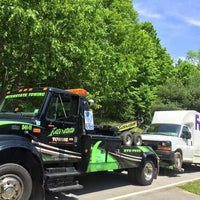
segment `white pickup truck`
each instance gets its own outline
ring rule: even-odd
[[[192,110],[179,110],[175,111],[156,111],[154,114],[151,125],[146,129],[142,135],[143,144],[151,146],[156,152],[160,158],[161,166],[167,166],[179,171],[184,171],[181,164],[192,164],[192,163],[196,164],[200,163],[200,113],[196,111]]]

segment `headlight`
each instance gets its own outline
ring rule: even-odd
[[[157,150],[170,151],[172,150],[171,146],[171,142],[169,141],[162,141],[160,142],[159,143],[157,149]]]

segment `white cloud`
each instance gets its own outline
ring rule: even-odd
[[[190,18],[186,19],[186,22],[192,25],[200,27],[200,20],[192,19],[188,19]]]
[[[141,21],[150,21],[154,26],[157,32],[159,38],[163,47],[165,47],[172,57],[178,59],[184,59],[184,55],[190,50],[194,50],[199,49],[199,44],[200,40],[199,36],[200,26],[200,12],[199,14],[200,6],[200,0],[191,0],[193,1],[183,0],[176,1],[168,0],[133,0],[133,5],[135,9],[138,13]]]
[[[144,10],[139,10],[139,14],[147,18],[153,18],[160,19],[161,17],[161,15],[157,13],[153,13],[143,9]]]
[[[144,9],[142,4],[136,3],[134,3],[134,6],[137,11],[139,14],[140,15],[146,18],[151,18],[152,20],[152,18],[156,19],[160,19],[162,16],[160,14],[153,11],[148,8],[149,9]]]

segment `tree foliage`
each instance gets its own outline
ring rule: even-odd
[[[178,64],[175,67],[173,73],[173,77],[163,85],[161,85],[157,92],[157,99],[155,102],[153,111],[154,110],[164,110],[179,109],[183,109],[196,110],[200,112],[200,92],[199,94],[200,87],[198,81],[199,83],[200,75],[200,69],[198,65],[196,65],[197,61],[193,62],[196,58],[191,57],[189,62],[189,59],[183,60],[179,60]]]
[[[186,58],[187,60],[188,61],[194,65],[200,65],[200,49],[197,51],[191,50],[187,52]]]
[[[63,88],[83,87],[90,92],[89,96],[95,99],[96,105],[95,110],[98,111],[98,116],[124,120],[143,115],[149,112],[156,97],[155,94],[158,86],[162,84],[170,78],[173,70],[172,61],[165,48],[161,46],[155,30],[151,23],[147,22],[141,24],[138,20],[138,15],[133,6],[132,1],[128,0],[124,1],[120,0],[51,0],[2,0],[0,3],[0,57],[2,80],[0,84],[2,97],[7,89],[15,89],[20,87],[51,86]]]

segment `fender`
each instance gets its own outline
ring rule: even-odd
[[[37,159],[37,163],[38,161],[41,167],[42,165],[42,171],[43,169],[43,164],[40,152],[38,152],[38,151],[34,145],[32,144],[30,139],[21,136],[15,135],[8,135],[0,134],[0,158],[1,156],[1,152],[3,152],[10,149],[19,149],[26,150],[31,154]]]
[[[137,147],[143,151],[143,161],[141,162],[141,166],[144,166],[145,161],[148,159],[152,159],[152,160],[154,163],[156,168],[158,169],[159,167],[159,160],[160,160],[156,153],[154,151],[150,146],[139,146]]]
[[[43,195],[45,180],[44,172],[44,168],[40,152],[38,152],[36,148],[31,142],[30,137],[29,139],[21,136],[15,135],[6,135],[0,134],[0,156],[1,164],[11,163],[15,163],[20,165],[24,167],[29,173],[32,178],[32,194],[33,198],[30,199],[38,199],[36,194],[40,195],[38,196]],[[38,189],[39,186],[40,190],[37,194],[34,191]]]
[[[35,147],[31,142],[31,140],[27,138],[17,135],[14,135],[0,134],[0,151],[4,150],[8,148],[16,147],[20,148],[24,148],[31,151],[34,154],[38,157],[40,157],[40,154]]]

